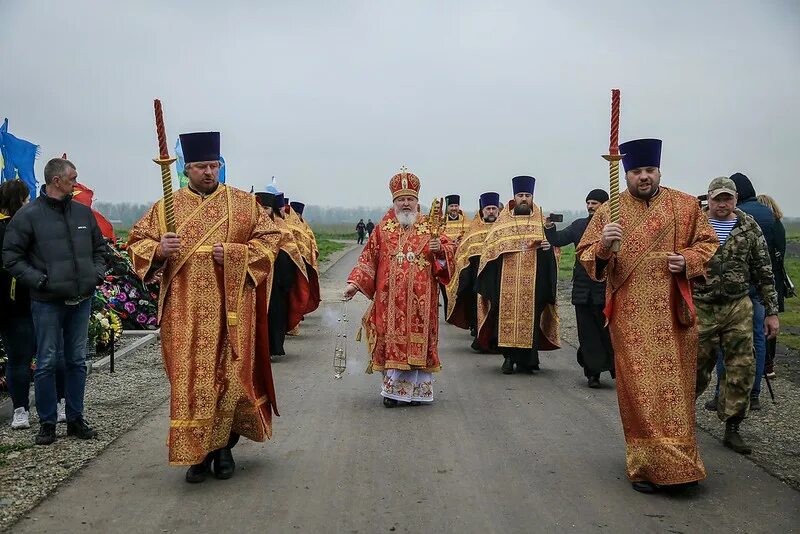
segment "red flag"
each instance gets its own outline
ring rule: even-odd
[[[73,190],[73,200],[78,202],[91,208],[93,200],[93,190],[79,183],[76,183]],[[116,241],[113,226],[105,217],[96,210],[92,209],[92,212],[104,237]]]

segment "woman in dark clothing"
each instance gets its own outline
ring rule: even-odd
[[[784,261],[786,249],[786,232],[781,220],[783,214],[779,207],[773,198],[767,195],[757,195],[757,201],[768,207],[776,220],[773,228],[774,242],[774,253],[772,256],[772,264],[775,286],[778,297],[779,312],[784,312],[784,301],[787,290],[784,277],[785,269]],[[767,351],[765,369],[765,373],[768,378],[772,378],[776,376],[774,370],[774,364],[777,341],[777,337],[767,340]]]
[[[29,391],[31,379],[31,365],[36,352],[36,347],[29,292],[25,286],[19,283],[4,269],[0,267],[0,336],[8,359],[5,375],[14,410],[11,426],[15,429],[29,428]],[[28,200],[30,192],[25,183],[19,180],[11,180],[0,185],[0,250],[1,250],[7,226],[14,215]],[[56,385],[59,399],[64,399],[64,364],[61,358],[56,371]],[[61,419],[64,403],[60,400],[58,410],[59,421]]]

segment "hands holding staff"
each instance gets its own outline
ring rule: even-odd
[[[608,223],[603,228],[601,241],[603,248],[610,249],[614,242],[621,242],[623,235],[622,226],[618,223]]]
[[[441,239],[438,237],[432,237],[428,243],[428,248],[435,256],[439,256],[442,250],[441,243]]]
[[[179,251],[180,247],[180,238],[175,232],[167,232],[162,236],[156,255],[159,259],[166,260]]]

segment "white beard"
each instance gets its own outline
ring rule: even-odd
[[[417,218],[417,214],[413,212],[404,212],[400,211],[396,213],[396,217],[399,223],[404,227],[408,227],[415,223]]]

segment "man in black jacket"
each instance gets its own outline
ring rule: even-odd
[[[577,359],[583,369],[590,388],[600,388],[600,376],[603,371],[609,371],[614,378],[614,354],[609,333],[605,325],[604,307],[606,290],[605,283],[592,281],[576,257],[573,273],[572,303],[575,307],[579,344]],[[545,224],[545,235],[552,246],[561,247],[572,244],[577,247],[596,209],[609,199],[608,194],[599,188],[589,193],[586,199],[588,217],[575,220],[565,230],[558,231],[553,223]]]
[[[105,242],[90,208],[72,200],[73,188],[77,179],[76,166],[66,159],[54,158],[44,168],[45,182],[39,197],[18,211],[7,228],[3,246],[3,262],[5,267],[18,281],[30,289],[31,307],[36,336],[37,364],[34,380],[37,410],[41,427],[36,439],[37,444],[46,445],[54,442],[57,411],[55,368],[59,347],[63,341],[67,434],[86,439],[96,437],[96,432],[84,421],[83,410],[86,369],[85,357],[92,297],[105,272],[103,253]]]

